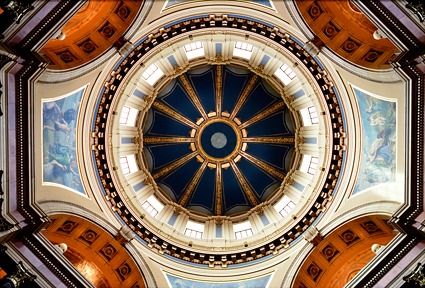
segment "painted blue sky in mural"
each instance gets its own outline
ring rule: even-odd
[[[85,89],[85,87],[61,99],[52,101],[44,101],[42,114],[43,118],[43,182],[48,182],[65,186],[81,193],[85,194],[82,184],[77,163],[76,146],[76,126],[78,112],[81,99]]]
[[[363,190],[379,184],[395,181],[396,159],[395,160],[396,144],[396,102],[383,100],[372,96],[365,92],[353,87],[356,96],[358,101],[361,116],[362,128],[362,147],[361,162],[357,182],[353,192],[355,194]]]
[[[200,282],[192,280],[185,279],[173,276],[173,275],[166,274],[171,288],[194,288],[192,287],[201,288],[247,288],[251,287],[260,288],[266,288],[271,276],[270,274],[258,278],[246,280],[235,282],[218,283],[210,282]]]

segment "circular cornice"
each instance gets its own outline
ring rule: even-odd
[[[343,118],[340,105],[333,82],[327,74],[324,67],[305,51],[294,38],[281,29],[238,16],[227,17],[226,15],[210,15],[210,18],[197,17],[159,29],[157,33],[141,40],[137,47],[118,63],[114,68],[105,84],[100,97],[93,134],[95,164],[105,196],[112,209],[136,234],[149,247],[162,254],[167,254],[178,259],[212,266],[221,265],[225,267],[230,264],[235,264],[258,259],[288,247],[295,240],[326,210],[326,205],[332,199],[341,169],[345,147],[344,138]],[[107,159],[107,124],[110,119],[111,105],[119,95],[118,91],[131,68],[146,54],[172,38],[192,31],[206,29],[214,27],[227,28],[244,33],[251,33],[269,41],[272,46],[286,51],[298,59],[309,73],[312,81],[319,91],[317,97],[321,97],[326,109],[321,115],[330,126],[329,141],[326,145],[329,149],[321,171],[322,179],[310,207],[293,222],[290,229],[263,240],[254,247],[237,246],[234,252],[223,250],[218,253],[201,246],[194,248],[188,247],[182,243],[171,242],[144,224],[143,220],[132,212],[119,192],[120,188],[111,176],[113,168]]]
[[[196,144],[190,149],[193,151],[199,150],[201,155],[207,159],[210,163],[215,165],[229,163],[231,159],[235,157],[239,151],[244,151],[247,149],[242,147],[242,134],[246,134],[246,129],[240,129],[237,122],[233,120],[233,121],[224,116],[218,117],[213,116],[201,124],[199,128],[199,132],[193,130],[195,141]],[[222,149],[216,151],[208,147],[211,146],[216,149]],[[214,128],[220,123],[223,127]],[[218,153],[223,151],[227,151],[224,154]],[[214,132],[218,129],[223,132]],[[227,141],[228,137],[229,140],[234,139],[234,141]],[[211,145],[207,145],[209,141]]]

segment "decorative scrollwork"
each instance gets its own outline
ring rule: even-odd
[[[16,272],[10,276],[6,277],[6,282],[2,284],[4,285],[1,287],[19,287],[26,281],[32,281],[36,279],[36,276],[30,273],[23,265],[21,261],[19,261],[19,262],[16,266]]]
[[[404,281],[409,283],[417,285],[420,287],[425,287],[425,265],[418,263],[417,266],[414,271],[411,272],[411,273],[404,277],[403,278]]]
[[[34,8],[35,7],[30,4],[21,3],[21,1],[13,0],[9,1],[4,1],[8,3],[4,5],[3,8],[7,11],[14,16],[14,21],[16,21],[16,24],[19,24],[21,19],[23,18],[25,14],[34,9]]]
[[[411,0],[406,2],[408,2],[405,7],[412,11],[419,19],[420,22],[424,22],[425,18],[425,8],[423,2],[419,0]]]

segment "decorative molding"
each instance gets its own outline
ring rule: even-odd
[[[38,25],[31,30],[31,33],[28,33],[26,37],[19,42],[19,48],[24,49],[32,50],[39,46],[44,44],[51,38],[46,38],[46,35],[50,35],[49,31],[59,22],[64,18],[68,19],[84,5],[86,1],[79,1],[65,0],[57,3],[60,3],[52,9],[44,19],[38,23]],[[42,44],[42,40],[44,40]]]
[[[3,213],[2,207],[3,201],[4,203],[4,199],[3,197],[4,193],[2,188],[4,171],[2,170],[0,170],[0,232],[2,232],[10,230],[15,225],[13,225],[6,220],[3,216],[2,211]]]

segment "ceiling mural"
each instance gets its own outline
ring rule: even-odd
[[[154,179],[167,195],[184,207],[210,215],[227,215],[248,210],[262,202],[278,189],[291,165],[294,152],[294,129],[290,114],[281,97],[267,82],[248,70],[228,65],[217,65],[191,70],[170,83],[158,96],[153,103],[145,124],[143,139],[147,165]]]
[[[353,192],[355,194],[363,190],[379,184],[395,181],[396,161],[395,157],[396,153],[397,134],[396,127],[396,109],[397,104],[393,101],[383,100],[382,97],[378,97],[356,87],[352,87],[357,98],[361,117],[363,135],[362,140],[362,148],[360,169],[356,185]]]
[[[43,100],[43,107],[43,182],[48,185],[62,185],[67,187],[80,193],[85,194],[81,181],[80,174],[77,163],[76,146],[76,135],[77,117],[79,110],[80,102],[86,88],[86,85],[83,88],[55,100]]]
[[[178,4],[186,2],[192,1],[194,0],[167,0],[167,2],[165,4],[164,9],[172,6]],[[273,4],[269,1],[271,0],[245,0],[247,1],[257,3],[268,7],[273,8]]]
[[[268,287],[268,285],[271,279],[271,274],[267,275],[257,278],[247,280],[230,282],[203,282],[192,280],[186,279],[165,273],[170,288],[189,288],[193,287],[204,288],[234,288],[249,287],[264,288]]]

